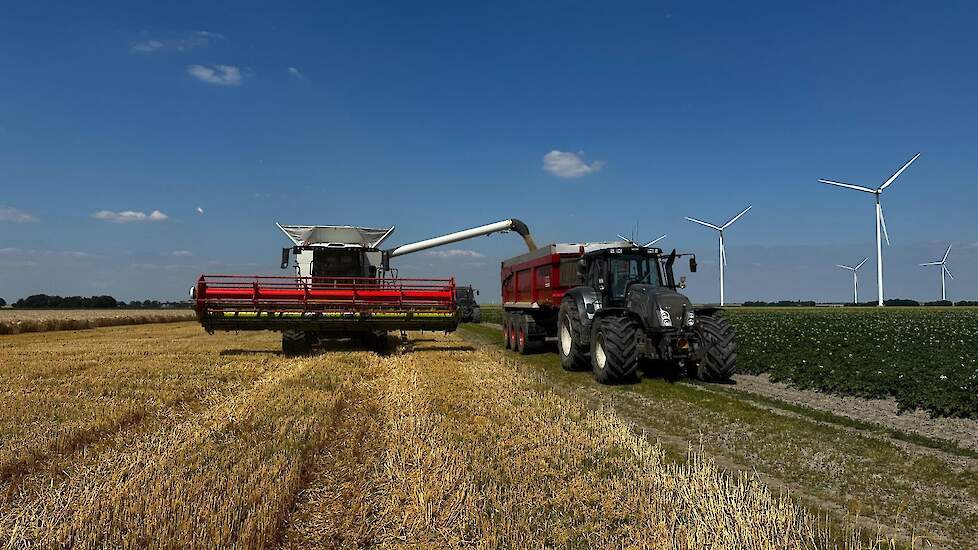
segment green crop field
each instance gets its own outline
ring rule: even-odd
[[[772,380],[785,382],[802,389],[872,398],[894,397],[903,409],[922,408],[934,415],[978,418],[978,308],[792,308],[730,308],[724,313],[737,328],[739,372],[753,374],[768,373]],[[483,305],[483,322],[500,323],[502,310],[499,305]]]
[[[893,396],[903,409],[923,408],[935,415],[978,418],[978,308],[848,308],[828,309],[806,308],[731,308],[725,314],[737,328],[739,351],[738,371],[756,374],[768,372],[773,380],[786,382],[803,389],[876,398]]]

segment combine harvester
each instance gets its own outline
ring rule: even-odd
[[[198,320],[209,333],[216,331],[269,330],[282,332],[282,351],[287,354],[307,353],[322,339],[355,338],[372,347],[385,340],[388,331],[399,331],[404,342],[407,330],[455,331],[459,322],[454,279],[401,279],[390,265],[392,258],[484,235],[513,231],[522,236],[530,251],[536,248],[525,224],[515,218],[384,250],[378,247],[394,232],[394,227],[379,229],[344,226],[315,226],[277,225],[294,244],[282,250],[281,268],[286,269],[294,255],[295,276],[219,275],[201,275],[191,292]]]

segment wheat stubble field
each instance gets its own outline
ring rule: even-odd
[[[313,357],[280,357],[275,334],[208,335],[191,322],[0,337],[0,544],[10,547],[405,547],[676,547],[805,548],[857,541],[848,529],[829,533],[819,519],[747,474],[727,474],[704,457],[670,461],[656,442],[636,432],[610,408],[591,408],[552,390],[539,373],[487,346],[471,346],[456,336],[419,335],[413,353],[378,353],[337,346]]]

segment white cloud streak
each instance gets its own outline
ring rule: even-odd
[[[294,67],[288,67],[288,71],[289,75],[299,80],[303,80],[304,76],[298,68]]]
[[[155,222],[167,220],[168,216],[164,213],[158,210],[153,210],[148,216],[145,212],[137,211],[120,211],[118,212],[106,210],[101,210],[91,215],[93,219],[117,223],[148,222]]]
[[[577,178],[600,171],[605,164],[605,161],[594,161],[589,164],[584,161],[582,157],[583,153],[579,153],[565,152],[557,150],[553,150],[543,156],[543,169],[561,178]]]
[[[87,258],[94,257],[94,254],[86,252],[37,249],[3,248],[0,251],[0,256],[27,257],[47,257],[70,258]]]
[[[7,206],[0,206],[0,221],[3,221],[17,223],[31,223],[39,221],[34,215],[16,208]]]
[[[212,85],[223,86],[240,86],[243,80],[243,76],[240,68],[230,65],[213,65],[209,66],[199,65],[190,65],[187,70],[189,75],[201,81]]]
[[[172,256],[177,257],[188,257],[193,256],[192,252],[185,250],[176,250],[171,253]]]
[[[485,255],[476,251],[460,249],[448,249],[446,250],[433,250],[425,252],[426,255],[441,258],[484,258]]]
[[[130,53],[135,54],[151,54],[163,51],[173,51],[184,52],[209,45],[224,38],[223,34],[206,31],[196,31],[191,34],[176,38],[166,39],[151,39],[138,42],[132,45],[130,49]]]

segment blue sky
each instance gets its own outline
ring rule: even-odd
[[[665,245],[699,253],[701,270],[690,278],[689,292],[696,301],[717,299],[715,234],[682,219],[688,215],[720,223],[751,203],[755,208],[728,232],[727,299],[847,299],[852,279],[834,263],[854,263],[873,252],[873,197],[816,183],[820,177],[876,186],[918,150],[924,154],[882,197],[893,246],[884,250],[888,295],[932,299],[939,293],[938,271],[918,267],[952,244],[950,298],[978,298],[977,72],[978,6],[966,3],[825,4],[648,2],[610,5],[579,3],[265,3],[7,2],[0,10],[0,296],[11,300],[31,293],[112,294],[122,298],[181,298],[200,272],[278,273],[278,249],[287,244],[273,222],[397,226],[392,245],[513,216],[527,221],[539,242],[599,240],[634,231],[649,239],[668,232]],[[502,235],[450,247],[461,252],[400,257],[401,274],[457,277],[482,287],[485,302],[498,298],[498,261],[521,252],[519,238]],[[872,258],[862,273],[864,298],[875,294]]]

